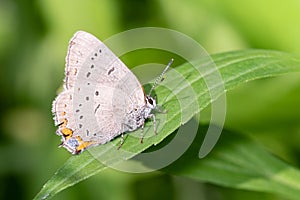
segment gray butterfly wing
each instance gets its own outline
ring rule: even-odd
[[[86,59],[90,56],[91,56],[95,48],[100,45],[99,40],[90,34],[83,31],[77,31],[71,39],[69,43],[68,50],[66,58],[65,75],[64,85],[66,89],[70,89],[73,88],[78,75],[79,70],[81,69],[86,62]]]
[[[66,59],[66,68],[65,89],[56,99],[53,103],[53,111],[56,124],[61,124],[67,120],[67,122],[60,126],[57,132],[60,135],[65,135],[62,131],[66,132],[70,129],[72,132],[72,138],[77,138],[79,135],[83,142],[92,142],[92,144],[102,144],[107,142],[118,135],[127,130],[125,123],[128,117],[128,113],[132,110],[143,107],[145,104],[144,93],[141,85],[132,72],[100,41],[92,35],[83,31],[78,31],[71,40]]]
[[[89,46],[97,46],[98,42],[94,38],[88,37],[83,31],[77,31],[69,42],[68,50],[66,58],[65,74],[64,85],[64,90],[56,98],[53,102],[52,109],[54,116],[55,125],[59,125],[65,121],[67,121],[66,126],[71,128],[75,127],[75,121],[73,111],[73,102],[74,88],[75,82],[78,76],[78,73],[84,64],[87,57],[92,53],[93,49],[89,48]],[[58,129],[57,133],[60,135],[60,130]]]

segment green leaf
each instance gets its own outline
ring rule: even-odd
[[[167,77],[161,86],[155,89],[158,101],[168,111],[167,114],[156,114],[157,122],[165,122],[158,124],[158,134],[154,135],[152,123],[147,123],[144,131],[146,136],[154,136],[145,139],[142,145],[139,141],[140,129],[128,135],[120,152],[116,149],[120,140],[115,140],[107,144],[92,148],[78,156],[72,156],[54,175],[44,186],[34,199],[44,199],[49,198],[61,191],[105,169],[107,164],[114,166],[137,155],[155,144],[159,143],[172,133],[183,124],[189,121],[192,117],[211,103],[224,93],[219,81],[214,75],[214,65],[209,58],[201,58],[196,64],[196,69],[187,63],[175,68],[176,72],[183,76],[182,80],[171,71],[167,73]],[[290,54],[280,52],[259,50],[246,50],[213,55],[212,57],[223,79],[226,91],[232,89],[241,84],[256,79],[284,74],[290,72],[300,71],[300,60],[296,57]],[[191,88],[195,94],[195,98],[190,97],[190,92]],[[207,81],[211,83],[210,87],[206,86]],[[172,91],[165,86],[171,87]],[[217,181],[210,180],[210,181],[218,183]],[[200,68],[201,74],[198,72]],[[230,158],[229,154],[226,158]]]
[[[196,180],[205,181],[229,187],[265,192],[282,195],[291,199],[299,200],[300,192],[300,170],[290,166],[272,155],[260,146],[242,134],[238,134],[231,131],[225,130],[222,131],[222,135],[213,151],[206,157],[202,159],[198,159],[198,153],[201,143],[198,142],[206,131],[204,130],[208,127],[201,127],[194,142],[189,149],[182,157],[163,170],[163,171],[180,176],[188,177]]]

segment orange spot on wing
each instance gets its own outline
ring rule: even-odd
[[[90,141],[85,142],[82,140],[80,136],[76,136],[76,138],[79,143],[79,145],[76,149],[76,154],[78,154],[91,145],[95,143]]]
[[[67,139],[69,139],[71,136],[72,138],[73,132],[71,129],[67,128],[63,128],[61,131],[62,135]]]

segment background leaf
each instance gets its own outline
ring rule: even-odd
[[[284,74],[288,72],[293,72],[300,71],[300,60],[296,57],[290,54],[274,51],[252,50],[231,52],[213,55],[212,57],[221,74],[224,81],[226,90],[230,90],[243,83],[256,79]],[[116,164],[120,162],[131,158],[140,153],[154,144],[157,144],[177,129],[181,124],[181,111],[187,112],[190,120],[193,115],[200,111],[194,108],[196,102],[190,101],[185,108],[179,108],[175,95],[162,105],[169,111],[166,118],[166,124],[157,136],[145,139],[143,144],[141,145],[138,138],[129,136],[126,140],[123,149],[129,152],[125,155],[116,150],[116,147],[109,144],[96,147],[91,150],[98,155],[104,163]],[[43,199],[48,198],[69,187],[80,181],[85,179],[107,168],[90,154],[91,153],[87,151],[78,156],[72,156],[54,175],[44,186],[34,199]],[[178,86],[180,92],[184,92],[185,86],[191,84],[196,93],[200,110],[210,104],[211,100],[203,78],[198,73],[190,64],[185,64],[176,68],[176,71],[180,72],[185,77],[188,82]],[[162,87],[157,87],[156,92],[158,99],[166,99],[171,93]],[[243,187],[240,185],[235,185],[225,178],[221,183],[213,180],[221,179],[218,177],[214,178],[204,179],[224,185],[238,187]],[[204,58],[197,62],[198,66],[210,68],[211,63],[208,58]],[[231,159],[235,159],[234,155],[228,155],[223,157],[229,162]],[[254,173],[253,175],[258,176],[263,179],[266,174],[260,174]],[[149,128],[146,134],[153,135],[153,129]],[[158,120],[164,118],[161,114],[156,116]],[[168,74],[166,81],[173,81]],[[273,160],[267,156],[262,155],[262,159],[267,158]],[[116,144],[120,141],[115,140],[111,143]],[[186,173],[185,176],[193,176],[193,173],[190,174]],[[251,189],[259,189],[252,187],[249,183]],[[238,170],[236,176],[240,176]],[[250,168],[248,173],[252,174]],[[222,95],[221,90],[218,96]],[[270,191],[265,188],[263,191]],[[196,176],[202,180],[201,176]],[[286,194],[284,191],[279,193]],[[211,169],[205,168],[206,171]],[[205,173],[205,170],[200,173]],[[135,133],[139,133],[139,130]],[[242,155],[236,155],[237,157]],[[215,162],[218,163],[217,159]],[[227,152],[232,153],[232,151]]]
[[[244,135],[232,132],[233,131],[223,130],[222,135],[215,149],[206,157],[202,159],[198,159],[198,153],[200,146],[200,142],[207,127],[201,127],[196,139],[187,152],[179,159],[163,170],[165,172],[194,179],[201,181],[205,181],[216,184],[229,187],[272,193],[282,195],[290,199],[299,199],[300,191],[300,171],[272,155],[259,145]]]

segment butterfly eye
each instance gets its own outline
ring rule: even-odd
[[[148,98],[148,102],[152,105],[153,105],[153,100],[150,98]]]
[[[146,99],[147,106],[151,108],[152,109],[154,109],[156,107],[156,103],[155,99],[152,98],[152,97],[148,95],[147,94]]]

